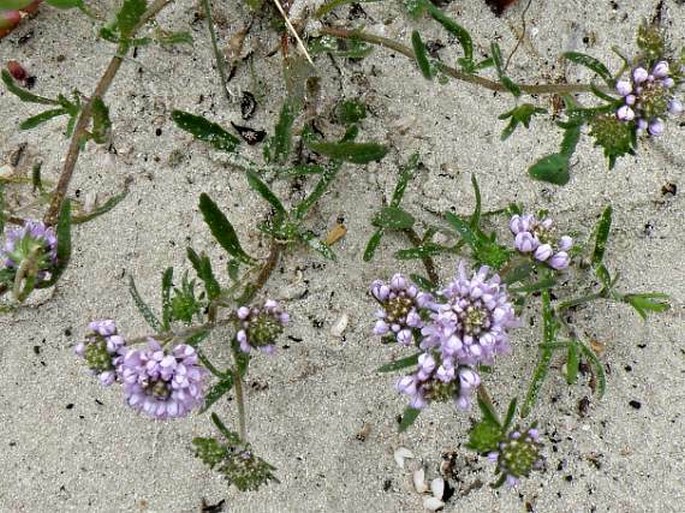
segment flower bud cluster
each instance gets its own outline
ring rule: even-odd
[[[532,470],[542,468],[543,462],[540,452],[541,446],[538,429],[530,428],[524,432],[515,430],[511,432],[500,442],[497,450],[490,453],[487,458],[497,465],[497,473],[501,473],[506,484],[511,487],[516,486],[521,477],[527,477]]]
[[[0,251],[0,258],[6,268],[16,270],[24,263],[31,259],[29,272],[33,273],[38,282],[48,279],[49,273],[57,262],[57,240],[54,229],[46,226],[42,221],[27,221],[22,227],[5,228],[5,245]]]
[[[253,307],[242,306],[236,312],[240,328],[236,335],[241,351],[248,353],[254,349],[258,349],[268,354],[275,352],[275,339],[282,334],[284,327],[289,321],[289,316],[275,300],[267,300],[262,307],[252,306]]]
[[[649,136],[658,137],[663,133],[664,127],[663,118],[667,112],[672,115],[680,115],[683,110],[682,102],[674,97],[675,82],[672,76],[668,61],[660,60],[648,71],[645,67],[639,66],[633,69],[630,76],[630,80],[622,80],[617,82],[616,87],[617,92],[622,96],[623,104],[618,108],[616,115],[619,120],[626,122],[634,123],[639,134],[646,131]]]
[[[511,219],[509,225],[511,231],[515,237],[514,246],[517,251],[526,254],[531,254],[536,261],[545,263],[550,267],[557,270],[567,269],[571,260],[568,252],[574,243],[570,236],[564,235],[557,239],[555,235],[553,221],[549,218],[539,220],[533,215],[522,215],[514,215]]]
[[[86,341],[80,343],[74,348],[74,352],[85,359],[91,372],[96,375],[103,386],[108,386],[114,383],[121,372],[121,366],[126,343],[123,337],[118,334],[115,321],[110,320],[91,321],[89,328],[91,332],[87,337]]]
[[[512,305],[509,301],[506,289],[497,274],[488,278],[489,268],[485,265],[469,278],[462,262],[453,281],[434,298],[429,294],[418,291],[417,287],[401,275],[395,275],[388,285],[375,280],[370,291],[381,307],[377,313],[376,334],[392,334],[401,345],[414,344],[424,351],[418,358],[418,368],[413,374],[402,377],[397,381],[396,390],[409,397],[411,407],[420,409],[434,401],[453,401],[459,409],[469,409],[473,393],[480,383],[477,365],[492,365],[495,356],[509,351],[508,329],[518,324]]]

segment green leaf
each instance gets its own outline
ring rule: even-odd
[[[69,199],[65,199],[60,212],[56,229],[57,245],[56,249],[57,257],[57,263],[49,280],[38,283],[35,288],[46,288],[55,284],[63,273],[67,266],[70,260],[72,251],[71,230],[72,221],[71,220],[71,203]]]
[[[468,31],[455,22],[427,0],[422,0],[427,9],[428,13],[450,33],[456,37],[462,47],[464,54],[464,62],[473,62],[473,46],[472,39]]]
[[[414,217],[404,210],[398,207],[383,207],[373,218],[372,223],[375,227],[397,230],[409,229],[414,225],[415,221]]]
[[[550,289],[556,285],[556,280],[552,277],[546,277],[531,284],[525,285],[518,287],[511,287],[507,290],[512,293],[520,293],[529,294],[534,292],[538,292],[543,290]]]
[[[470,223],[471,227],[475,230],[478,229],[480,222],[482,205],[482,201],[480,189],[475,175],[471,174],[471,180],[472,186],[474,190],[475,202],[474,211],[471,216]]]
[[[421,288],[425,291],[435,291],[437,286],[432,282],[428,279],[418,274],[410,273],[409,275],[411,280]]]
[[[496,412],[493,408],[493,405],[488,401],[483,400],[480,396],[477,399],[478,406],[481,411],[484,421],[488,423],[501,428],[501,422]]]
[[[367,114],[365,104],[357,100],[343,100],[337,104],[335,111],[336,120],[343,125],[349,125],[357,123],[366,118]]]
[[[136,306],[143,317],[150,327],[157,332],[164,332],[163,325],[162,325],[148,305],[147,305],[138,292],[132,274],[129,277],[129,290]]]
[[[320,179],[310,194],[295,207],[294,212],[294,217],[301,220],[304,216],[323,195],[327,191],[329,186],[336,176],[340,168],[340,162],[334,162],[327,166],[322,174]]]
[[[569,344],[567,349],[566,370],[566,379],[568,384],[571,385],[576,383],[579,370],[579,363],[578,344],[576,340],[571,340]]]
[[[249,186],[254,190],[274,208],[278,214],[285,216],[286,214],[286,210],[280,201],[276,196],[269,188],[259,177],[255,172],[248,170],[246,174]]]
[[[323,36],[319,38],[313,38],[308,41],[308,49],[311,54],[328,53],[336,57],[357,60],[361,59],[369,55],[373,51],[373,47],[369,44],[354,37],[347,39],[341,39],[331,36]]]
[[[570,180],[569,165],[569,158],[560,153],[554,153],[539,160],[528,169],[529,175],[534,179],[558,185],[565,185]]]
[[[658,313],[666,311],[670,309],[669,297],[667,294],[655,292],[650,292],[648,293],[625,294],[622,299],[633,307],[642,318],[645,321],[648,315],[649,314],[654,312]]]
[[[282,164],[286,162],[291,151],[292,147],[292,128],[296,115],[297,110],[291,101],[285,101],[281,109],[278,121],[275,128],[275,135],[264,145],[264,154],[265,160],[269,163],[278,163]]]
[[[377,372],[385,373],[392,372],[414,366],[418,364],[418,360],[419,356],[424,353],[416,353],[416,354],[396,360],[392,362],[383,365],[377,369]]]
[[[61,9],[68,9],[72,8],[79,7],[79,8],[83,6],[83,0],[44,0],[47,4],[53,7]]]
[[[450,212],[446,212],[445,217],[446,221],[453,226],[461,238],[475,251],[478,249],[480,241],[480,235],[473,230],[471,226],[456,215]]]
[[[566,127],[563,137],[560,150],[560,154],[564,156],[568,159],[572,156],[579,141],[581,132],[581,125],[573,125],[573,124]]]
[[[170,323],[172,317],[171,290],[173,283],[173,267],[168,267],[164,272],[162,276],[162,322],[164,331],[169,331]]]
[[[146,0],[124,0],[121,10],[117,14],[116,18],[119,31],[123,39],[128,39],[132,34],[133,30],[140,20],[143,14],[145,13],[147,6]]]
[[[58,101],[33,94],[22,88],[16,85],[10,74],[7,70],[3,69],[1,73],[2,79],[6,86],[9,92],[13,93],[15,95],[21,100],[25,102],[52,105],[59,105]]]
[[[575,52],[566,52],[562,54],[567,60],[586,67],[601,77],[608,85],[613,87],[615,82],[612,75],[604,64],[595,58],[583,53]]]
[[[400,175],[392,196],[390,203],[390,207],[399,207],[400,204],[409,182],[414,177],[419,164],[419,153],[414,153],[400,170]]]
[[[203,413],[210,409],[214,403],[215,403],[233,388],[234,382],[232,374],[227,374],[225,377],[211,387],[205,396],[204,403],[199,413]]]
[[[188,32],[183,31],[175,32],[168,32],[157,30],[155,32],[154,39],[159,43],[164,46],[177,44],[192,44],[193,40],[192,35]]]
[[[93,100],[92,109],[92,115],[93,123],[92,136],[94,141],[99,144],[105,144],[108,140],[111,127],[111,122],[109,116],[109,110],[101,98],[97,97]]]
[[[234,152],[239,144],[239,140],[234,136],[226,131],[221,126],[206,119],[206,118],[182,111],[174,110],[172,113],[172,119],[180,129],[188,132],[196,138],[210,144],[216,149],[228,152]]]
[[[421,412],[422,410],[410,407],[407,407],[403,414],[398,428],[399,432],[403,432],[407,430],[416,420]]]
[[[510,119],[509,124],[504,128],[500,137],[502,142],[511,136],[520,123],[522,124],[528,129],[533,116],[546,113],[546,109],[537,107],[534,105],[529,103],[525,103],[499,116],[498,119],[503,120]]]
[[[517,404],[517,399],[515,398],[510,401],[505,420],[503,427],[504,432],[508,431],[511,426],[516,412]]]
[[[248,264],[254,263],[254,259],[247,254],[242,248],[239,242],[238,237],[232,225],[214,202],[206,193],[201,193],[199,207],[205,221],[214,237],[228,254]]]
[[[411,38],[417,64],[421,72],[426,79],[431,80],[433,79],[432,72],[425,45],[422,41],[418,31],[413,31]]]
[[[376,250],[380,242],[384,232],[383,228],[378,228],[374,233],[369,240],[365,249],[363,256],[363,261],[368,262],[372,260]]]
[[[209,257],[204,254],[198,255],[192,248],[188,247],[187,250],[187,255],[198,276],[204,283],[208,299],[211,301],[218,297],[221,293],[220,286],[214,275]]]
[[[473,425],[469,432],[469,439],[467,447],[477,452],[482,454],[491,452],[497,449],[499,443],[504,435],[502,428],[497,424],[485,419]]]
[[[313,232],[309,231],[305,231],[300,234],[300,238],[307,243],[310,247],[318,252],[328,260],[336,261],[337,257],[328,244],[320,240]]]
[[[381,160],[388,153],[388,148],[382,145],[376,143],[334,142],[308,142],[307,146],[314,151],[322,155],[332,158],[358,164],[365,164],[369,162]]]
[[[54,109],[48,110],[24,120],[18,127],[22,130],[26,130],[34,128],[39,125],[55,117],[67,114],[67,110],[63,108]]]
[[[597,381],[597,386],[596,393],[600,399],[604,394],[606,389],[606,375],[603,364],[598,358],[594,351],[583,343],[577,343],[578,347],[583,354],[588,360],[593,370],[594,375]]]
[[[499,78],[504,87],[508,89],[515,97],[521,96],[521,92],[520,87],[516,84],[507,76],[503,67],[503,61],[500,46],[495,42],[491,42],[491,51],[494,64]]]
[[[608,205],[603,212],[597,225],[596,229],[595,244],[591,260],[593,266],[596,267],[602,263],[606,248],[607,241],[609,236],[612,220],[612,214],[613,210],[611,205]]]
[[[428,242],[416,247],[399,250],[395,252],[395,257],[400,260],[422,259],[427,257],[431,257],[441,253],[447,249],[445,247],[435,243]]]
[[[72,224],[79,224],[87,222],[97,217],[110,211],[126,197],[128,193],[128,187],[120,193],[109,198],[105,203],[86,214],[74,217],[72,220]]]
[[[379,0],[331,0],[326,2],[317,9],[315,13],[315,18],[319,19],[332,11],[336,8],[342,5],[353,3],[371,3],[381,1]]]

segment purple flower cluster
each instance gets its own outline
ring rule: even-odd
[[[115,321],[111,320],[92,321],[88,326],[91,333],[84,342],[79,343],[74,349],[75,353],[85,359],[92,373],[97,376],[103,386],[108,386],[114,383],[121,371],[121,365],[124,358],[123,354],[126,342],[122,336],[118,335]]]
[[[634,122],[639,133],[646,131],[650,136],[659,137],[663,132],[664,128],[663,117],[667,112],[673,115],[677,115],[683,112],[683,104],[672,95],[676,84],[672,77],[668,62],[663,60],[656,63],[649,72],[645,67],[639,66],[633,69],[631,75],[631,80],[622,80],[617,82],[616,87],[617,92],[623,97],[623,105],[618,109],[616,114],[619,120],[627,122]]]
[[[84,342],[78,344],[74,349],[75,353],[85,359],[92,373],[97,376],[105,387],[117,382],[122,382],[126,403],[134,409],[156,419],[164,419],[182,417],[203,403],[207,371],[199,364],[198,355],[194,348],[185,344],[177,345],[170,351],[162,347],[158,341],[150,338],[146,348],[136,349],[127,346],[124,338],[118,334],[115,321],[111,320],[92,321],[89,325],[91,333]]]
[[[289,316],[275,300],[267,300],[262,307],[249,307],[243,306],[238,309],[236,313],[239,323],[239,330],[235,336],[242,351],[247,353],[254,349],[259,349],[268,354],[272,354],[275,350],[275,341],[282,332],[284,327],[289,321]]]
[[[421,309],[427,308],[431,303],[433,298],[430,294],[419,291],[418,287],[410,282],[401,274],[395,274],[387,284],[378,279],[373,282],[371,288],[371,293],[381,306],[376,312],[377,321],[374,330],[374,334],[383,336],[389,335],[395,338],[401,345],[411,345],[415,340],[415,331],[423,327],[423,321],[419,313]]]
[[[199,363],[198,355],[194,348],[186,344],[179,344],[170,351],[163,348],[157,340],[149,338],[147,348],[128,351],[123,359],[120,376],[127,404],[136,410],[156,419],[162,419],[182,417],[204,402],[204,385],[207,372]]]
[[[17,269],[26,258],[33,258],[35,263],[37,281],[43,281],[57,262],[57,240],[53,227],[47,227],[42,221],[27,221],[22,227],[6,228],[5,237],[5,245],[0,251],[0,257],[5,267],[12,269]]]
[[[539,440],[539,431],[534,428],[530,428],[523,433],[516,430],[509,433],[505,439],[499,443],[498,450],[488,454],[488,459],[497,465],[497,472],[502,474],[503,480],[508,486],[513,487],[517,485],[521,477],[527,477],[532,469],[540,469],[543,465],[543,460],[540,453],[541,444]]]
[[[510,221],[509,227],[515,237],[514,246],[519,252],[532,255],[535,260],[545,263],[552,268],[558,270],[566,269],[570,262],[569,250],[574,243],[570,236],[565,235],[557,239],[554,233],[553,221],[549,218],[538,220],[534,215],[514,215]]]
[[[495,356],[510,351],[507,329],[517,326],[518,322],[504,286],[497,274],[488,278],[489,267],[483,266],[469,278],[462,262],[454,280],[434,298],[428,294],[419,292],[416,286],[400,275],[395,275],[388,285],[375,280],[370,290],[382,307],[375,315],[378,319],[375,330],[377,334],[393,334],[399,343],[405,345],[413,341],[425,352],[418,357],[418,369],[413,374],[400,378],[396,385],[398,392],[409,396],[411,407],[421,409],[431,402],[453,400],[460,409],[469,408],[474,390],[480,385],[480,378],[475,366],[492,364]]]

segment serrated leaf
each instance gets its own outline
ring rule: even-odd
[[[55,117],[67,114],[67,110],[63,108],[54,109],[48,110],[24,120],[18,127],[22,130],[26,130],[34,128],[39,125]]]
[[[210,144],[216,149],[228,152],[234,152],[239,144],[239,139],[225,130],[219,125],[210,121],[203,117],[182,111],[176,110],[172,112],[172,119],[180,129],[188,132],[196,138]]]
[[[433,80],[432,72],[425,45],[422,41],[418,31],[413,31],[411,39],[416,61],[419,68],[424,77],[429,80]]]
[[[250,264],[255,261],[242,249],[237,235],[232,225],[214,202],[206,193],[202,193],[200,197],[199,207],[205,221],[214,237],[228,254],[246,263]]]
[[[205,413],[215,403],[233,388],[234,380],[232,375],[228,374],[221,380],[210,388],[205,396],[204,403],[199,413]]]
[[[197,275],[204,283],[208,299],[211,301],[219,296],[221,292],[220,286],[213,273],[211,263],[208,257],[203,254],[200,257],[192,248],[188,247],[187,250],[187,255]]]
[[[418,364],[419,356],[424,353],[416,353],[416,354],[396,360],[392,362],[383,365],[377,369],[377,372],[384,373],[392,372],[414,366]]]
[[[609,86],[614,86],[614,80],[611,74],[605,65],[595,58],[583,53],[575,52],[566,52],[562,54],[567,60],[583,66],[598,74]]]
[[[530,167],[528,171],[530,176],[534,179],[558,185],[565,185],[570,180],[569,165],[569,158],[560,153],[555,153],[542,158]]]
[[[595,239],[595,243],[591,260],[593,266],[597,266],[602,263],[606,248],[607,241],[609,236],[612,220],[612,214],[613,210],[611,205],[608,205],[603,212],[597,225]]]
[[[402,417],[398,428],[399,432],[403,432],[411,426],[416,420],[421,412],[422,410],[410,407],[407,407],[402,415]]]
[[[366,246],[363,256],[363,261],[368,262],[372,260],[376,250],[380,242],[383,235],[384,231],[383,229],[379,228],[374,233],[369,240]]]
[[[58,101],[33,94],[22,88],[16,85],[10,74],[7,70],[3,69],[1,73],[2,80],[9,91],[15,95],[21,100],[25,102],[52,105],[59,105]]]
[[[372,223],[374,226],[382,228],[397,230],[409,229],[414,225],[415,221],[414,217],[404,210],[398,207],[383,207],[373,218]]]
[[[669,297],[667,294],[655,292],[649,293],[627,294],[623,296],[623,300],[632,306],[641,317],[645,321],[649,313],[658,313],[666,311],[670,309],[670,305],[668,301]]]
[[[388,148],[382,145],[375,143],[335,142],[310,142],[306,145],[314,151],[322,155],[332,158],[358,164],[365,164],[374,161],[379,161],[387,154]]]
[[[123,39],[128,39],[132,34],[133,30],[138,23],[145,12],[147,7],[147,3],[146,0],[124,0],[123,4],[116,17],[118,30]]]
[[[129,275],[129,290],[136,306],[142,316],[152,329],[157,332],[163,332],[163,326],[151,309],[142,298],[137,290],[133,276]]]
[[[259,177],[255,172],[249,170],[246,172],[248,183],[253,190],[254,190],[274,208],[278,214],[285,216],[286,214],[286,210],[280,201],[270,189]]]

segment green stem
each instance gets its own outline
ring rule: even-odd
[[[242,376],[235,365],[232,371],[237,405],[238,409],[238,413],[239,433],[241,441],[247,442],[246,416],[245,405],[243,382]]]
[[[563,302],[556,306],[556,310],[558,314],[572,307],[592,301],[597,299],[606,298],[606,293],[604,289],[602,291],[595,293],[582,296],[569,300]]]
[[[45,225],[52,226],[56,224],[81,150],[84,138],[87,134],[93,111],[93,106],[95,101],[103,98],[111,85],[129,49],[128,40],[119,43],[116,52],[98,83],[92,95],[82,109],[73,132],[63,169],[52,197],[51,203],[44,217]],[[172,0],[156,0],[143,15],[135,27],[131,30],[130,38],[134,37],[137,32],[149,21],[155,17]]]
[[[437,285],[439,282],[439,277],[435,268],[434,263],[432,259],[429,255],[422,255],[421,259],[430,280],[433,284]],[[403,230],[411,242],[415,247],[421,246],[422,242],[418,234],[411,228]]]
[[[319,31],[324,34],[344,39],[360,40],[369,43],[388,48],[404,55],[413,60],[417,58],[411,48],[388,38],[356,30],[350,30],[333,27],[324,27]],[[555,94],[562,95],[582,93],[587,93],[593,91],[589,85],[581,84],[517,84],[521,91],[530,95],[543,94]],[[509,90],[500,83],[480,76],[460,71],[440,62],[435,62],[436,67],[445,74],[455,79],[477,85],[493,91],[502,92]]]
[[[228,76],[226,72],[225,61],[218,47],[216,33],[214,26],[212,11],[209,0],[202,0],[202,4],[207,22],[213,52],[219,74],[223,92],[230,103],[231,99],[228,89]]]

